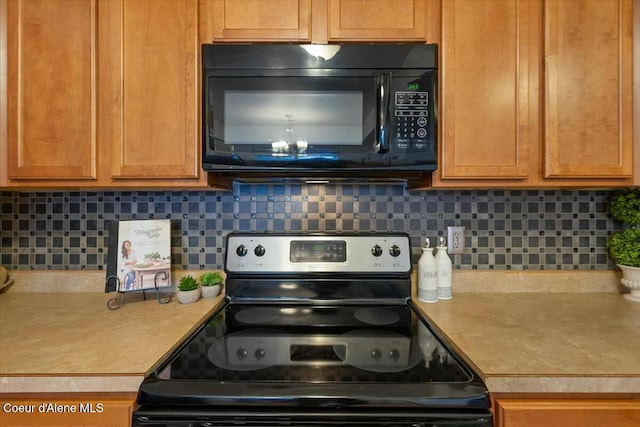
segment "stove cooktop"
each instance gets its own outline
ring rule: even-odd
[[[169,362],[157,372],[157,378],[164,380],[281,382],[401,383],[470,382],[472,376],[431,330],[408,305],[388,306],[255,305],[229,304],[198,331]]]

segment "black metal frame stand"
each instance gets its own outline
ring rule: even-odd
[[[161,289],[166,287],[158,287],[157,283],[159,278],[162,280],[167,280],[168,274],[164,271],[158,271],[154,277],[154,289],[142,289],[125,291],[121,290],[121,282],[118,276],[108,276],[106,280],[108,285],[110,282],[115,280],[116,286],[116,291],[119,295],[108,300],[106,305],[109,310],[117,310],[125,305],[125,294],[131,292],[143,292],[143,299],[146,300],[146,291],[155,291],[158,303],[161,304],[166,304],[170,302],[173,297],[170,293],[161,291]]]

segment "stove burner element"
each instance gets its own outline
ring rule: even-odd
[[[247,308],[240,311],[235,315],[235,319],[239,322],[246,324],[263,324],[271,322],[277,318],[278,312],[272,308],[258,307],[254,307],[252,308]]]
[[[396,323],[400,318],[397,313],[388,309],[380,307],[372,307],[361,309],[356,311],[354,315],[357,320],[370,325],[381,326],[387,326]]]

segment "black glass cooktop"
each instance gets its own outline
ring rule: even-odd
[[[155,374],[159,380],[194,380],[226,382],[260,382],[367,383],[465,383],[473,377],[409,305],[357,305],[335,306],[260,304],[228,304],[214,316]]]

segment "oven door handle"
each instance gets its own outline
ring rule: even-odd
[[[377,119],[377,127],[375,147],[377,153],[385,153],[389,151],[389,122],[388,118],[390,98],[391,98],[390,89],[391,73],[383,73],[379,75],[378,82],[377,106],[378,110]]]

